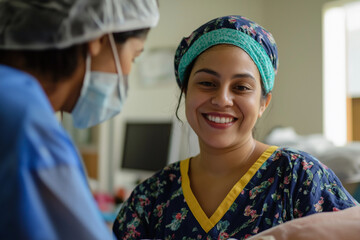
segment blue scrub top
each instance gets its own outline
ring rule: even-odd
[[[44,239],[48,240],[57,239],[114,239],[101,216],[87,184],[83,168],[76,150],[72,142],[55,117],[53,110],[43,90],[37,81],[31,76],[25,73],[0,64],[0,206],[0,239]]]

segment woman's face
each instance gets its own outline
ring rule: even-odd
[[[267,101],[262,100],[261,91],[261,77],[255,64],[246,52],[236,46],[228,45],[217,45],[207,50],[198,57],[190,74],[185,100],[186,112],[186,116],[189,123],[198,136],[201,143],[213,148],[230,148],[240,146],[252,138],[252,130],[257,120],[262,114],[266,108]]]

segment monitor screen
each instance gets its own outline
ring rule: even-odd
[[[128,122],[126,124],[123,154],[121,168],[126,169],[153,171],[158,171],[167,165],[169,156],[172,127],[172,122],[157,123],[150,123]]]

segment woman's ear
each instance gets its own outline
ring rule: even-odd
[[[259,104],[261,104],[259,112],[258,118],[260,118],[270,103],[272,98],[272,94],[270,91],[266,96],[265,100],[264,98],[261,99],[261,103]]]
[[[91,56],[97,56],[101,51],[101,50],[106,44],[108,40],[108,36],[106,35],[102,35],[104,36],[95,39],[88,42],[88,49]]]

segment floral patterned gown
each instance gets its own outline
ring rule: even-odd
[[[225,239],[230,238],[245,239],[267,229],[292,219],[324,211],[335,211],[353,206],[358,204],[344,188],[334,173],[315,158],[307,153],[288,148],[278,148],[274,146],[268,148],[241,179],[237,182],[217,209],[209,219],[205,214],[191,190],[188,174],[190,158],[166,167],[136,187],[129,198],[124,204],[114,223],[113,230],[118,239],[180,239],[184,240],[199,239]]]

